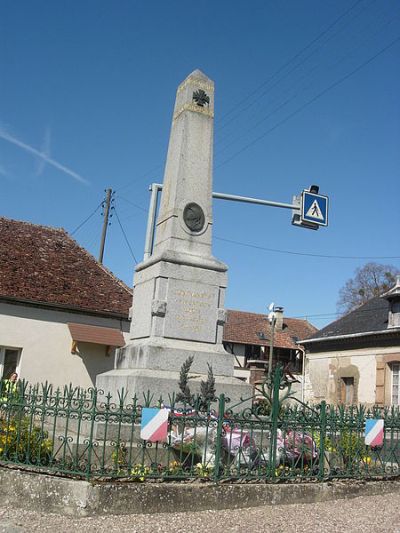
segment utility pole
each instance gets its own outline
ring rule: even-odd
[[[274,341],[274,337],[276,321],[275,307],[274,303],[271,303],[269,307],[270,312],[268,316],[268,317],[270,324],[270,329],[271,333],[270,338],[269,356],[268,369],[268,377],[271,377],[272,373],[273,355]]]
[[[274,333],[276,320],[274,316],[270,322],[271,326],[271,335],[270,342],[269,355],[268,372],[268,376],[270,377],[272,373],[273,358],[274,338]]]
[[[103,214],[104,218],[102,231],[100,247],[98,263],[103,264],[103,259],[105,243],[107,229],[109,222],[109,218],[110,208],[112,193],[112,189],[108,188],[105,192],[106,192],[106,197],[103,203],[103,207],[104,211]]]

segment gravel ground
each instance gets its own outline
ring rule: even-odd
[[[400,494],[395,492],[385,495],[357,497],[352,499],[306,504],[280,505],[221,511],[212,511],[143,515],[134,515],[76,518],[8,508],[0,505],[0,531],[9,533],[30,531],[53,532],[79,531],[92,532],[136,532],[140,533],[167,532],[200,532],[204,533],[215,532],[236,532],[257,531],[278,533],[349,532],[400,533]]]

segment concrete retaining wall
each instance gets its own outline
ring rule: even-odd
[[[365,482],[345,481],[324,483],[273,484],[250,483],[246,484],[219,484],[195,482],[191,483],[133,483],[115,482],[93,483],[0,467],[0,495],[5,505],[43,512],[53,512],[71,516],[81,516],[123,514],[147,514],[214,509],[231,509],[266,505],[300,503],[309,503],[367,495],[383,494],[400,490],[400,480],[376,481]]]

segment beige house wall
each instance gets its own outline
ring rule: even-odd
[[[0,347],[7,348],[15,348],[20,350],[20,357],[17,370],[20,376],[32,383],[47,381],[57,387],[71,383],[75,386],[90,387],[95,384],[96,375],[114,368],[113,350],[109,353],[105,345],[78,342],[78,353],[71,353],[72,341],[68,326],[68,322],[115,328],[123,331],[125,341],[129,336],[129,321],[75,313],[24,306],[0,303]],[[1,374],[3,369],[0,367]]]
[[[386,389],[384,401],[379,401],[379,382],[384,380],[384,374],[388,372],[386,367],[379,375],[379,362],[388,360],[396,350],[392,347],[374,347],[332,352],[326,352],[307,354],[306,361],[306,374],[305,401],[318,402],[325,400],[329,403],[338,404],[341,400],[340,381],[346,377],[352,377],[354,381],[354,403],[360,403],[368,405],[373,405],[377,403],[390,404],[390,395]]]

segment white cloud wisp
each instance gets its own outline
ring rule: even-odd
[[[50,165],[80,182],[86,185],[90,183],[84,178],[77,173],[65,166],[56,161],[50,157],[46,153],[40,152],[40,151],[25,143],[8,133],[5,129],[0,127],[0,138],[11,143],[12,144],[35,156],[40,158],[46,163]]]
[[[51,131],[49,127],[47,127],[45,131],[45,133],[43,143],[40,152],[48,158],[51,158],[50,150],[51,136]],[[46,165],[46,161],[42,157],[38,159],[38,162],[35,175],[37,177],[41,176],[44,170]]]

